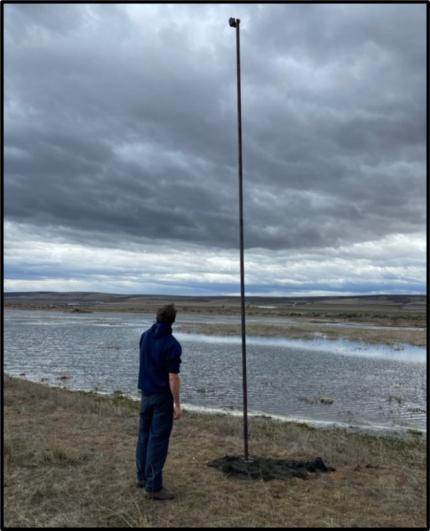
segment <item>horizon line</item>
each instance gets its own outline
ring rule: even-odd
[[[21,294],[19,295],[42,294],[98,294],[119,296],[160,297],[177,297],[200,298],[240,298],[240,292],[236,295],[230,294],[209,294],[205,295],[201,294],[187,294],[187,295],[163,293],[126,293],[114,292],[92,291],[72,290],[68,291],[50,290],[13,291],[8,290],[4,290],[2,295]],[[245,295],[246,297],[261,298],[316,298],[339,297],[356,297],[409,296],[426,297],[427,293],[406,292],[396,293],[383,292],[379,293],[357,294],[353,293],[345,294],[339,293],[339,294],[311,295],[273,295],[255,294]]]

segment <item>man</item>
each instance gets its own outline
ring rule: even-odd
[[[139,430],[136,452],[137,480],[137,486],[144,488],[148,497],[158,500],[168,500],[173,499],[174,495],[163,487],[162,471],[167,455],[170,436],[174,419],[178,420],[182,416],[180,401],[180,380],[181,346],[172,334],[172,326],[176,317],[176,309],[172,303],[159,309],[156,316],[156,322],[153,326],[143,333],[140,339],[140,359],[138,387],[141,391],[141,400]]]

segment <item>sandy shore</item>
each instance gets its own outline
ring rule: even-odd
[[[277,458],[322,458],[327,465],[336,468],[335,472],[313,475],[307,481],[299,478],[269,481],[232,479],[206,464],[213,459],[243,452],[241,419],[229,416],[200,414],[187,411],[181,420],[175,423],[165,473],[165,482],[177,495],[173,502],[159,503],[144,499],[142,491],[134,486],[134,455],[138,418],[138,404],[122,396],[104,397],[93,393],[73,392],[5,376],[4,501],[4,524],[9,527],[353,527],[424,527],[426,522],[426,445],[422,437],[411,434],[406,440],[351,432],[339,429],[316,429],[302,424],[278,422],[263,418],[250,418],[250,455]]]

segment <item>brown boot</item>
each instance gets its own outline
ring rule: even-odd
[[[146,497],[155,500],[170,500],[174,499],[174,494],[166,489],[164,488],[163,488],[158,491],[154,492],[150,492],[146,491],[145,494]]]

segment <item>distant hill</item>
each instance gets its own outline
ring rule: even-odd
[[[202,305],[212,304],[218,306],[223,303],[228,304],[238,302],[239,296],[190,296],[166,295],[118,294],[95,292],[54,292],[42,291],[38,292],[4,292],[4,302],[15,305],[25,304],[58,305],[114,305],[125,304],[138,305],[165,301],[183,303],[187,302]],[[332,296],[308,297],[304,296],[298,297],[282,297],[246,296],[246,304],[253,305],[295,306],[310,305],[323,305],[328,307],[338,305],[347,306],[366,305],[380,305],[384,306],[399,305],[417,305],[421,307],[426,304],[426,295],[388,294],[380,295]]]
[[[4,292],[4,299],[15,299],[64,301],[72,300],[83,301],[112,301],[138,299],[195,300],[207,301],[224,299],[227,300],[235,300],[239,296],[227,296],[223,295],[215,296],[205,296],[169,295],[119,294],[99,292],[67,292],[45,291],[37,291],[33,292]],[[381,294],[377,295],[353,295],[341,296],[337,295],[327,296],[304,296],[294,297],[252,296],[246,296],[246,300],[260,302],[263,300],[275,303],[290,302],[329,301],[333,301],[337,300],[342,301],[350,300],[389,301],[399,303],[404,303],[422,301],[426,301],[426,295],[402,294]]]

